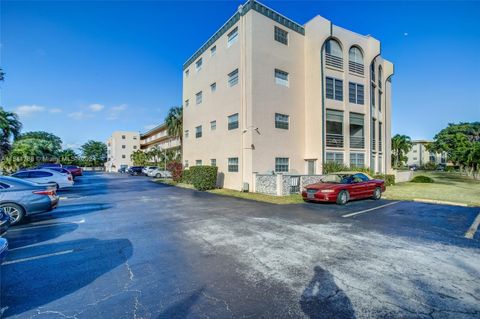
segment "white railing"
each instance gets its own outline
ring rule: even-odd
[[[365,141],[364,137],[358,137],[350,136],[350,148],[356,148],[363,149],[365,146]]]
[[[338,147],[342,148],[344,144],[344,138],[342,134],[328,134],[327,132],[326,137],[326,146],[329,147]]]

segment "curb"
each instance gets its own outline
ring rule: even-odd
[[[426,203],[441,204],[448,205],[465,207],[469,207],[470,205],[463,203],[454,202],[437,200],[424,199],[418,198],[414,198],[413,201],[418,202]]]

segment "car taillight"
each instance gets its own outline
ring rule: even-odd
[[[44,195],[53,196],[56,194],[55,190],[44,190],[40,191],[33,191],[32,193],[40,195]]]
[[[68,177],[69,182],[70,181],[72,180],[72,176],[70,174]]]

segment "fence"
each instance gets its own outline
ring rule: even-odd
[[[269,195],[284,196],[301,192],[307,185],[319,182],[324,175],[305,175],[283,174],[254,174],[254,184],[253,191],[259,193],[267,194]]]

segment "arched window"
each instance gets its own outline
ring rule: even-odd
[[[383,71],[381,66],[379,66],[378,77],[378,85],[381,89],[382,86],[383,76]]]
[[[370,76],[371,74],[371,81],[375,81],[375,64],[376,63],[372,62],[370,72],[371,72]]]
[[[326,65],[332,66],[338,68],[343,68],[343,63],[342,50],[340,45],[337,41],[333,39],[329,39],[326,43],[325,49],[326,57]]]
[[[349,70],[350,72],[362,75],[364,74],[363,55],[361,51],[358,47],[354,46],[350,48],[349,53]]]

